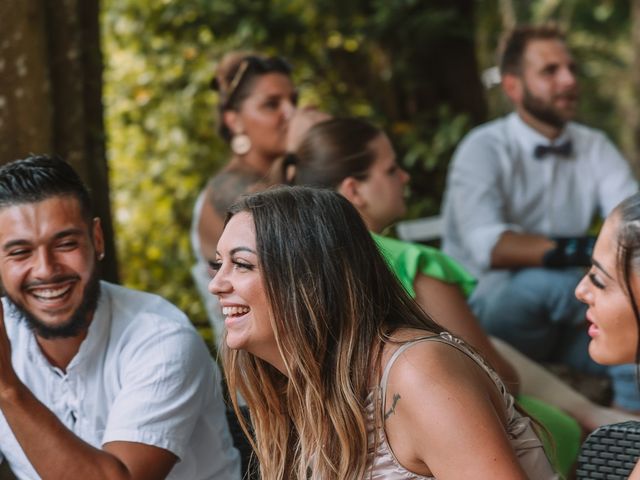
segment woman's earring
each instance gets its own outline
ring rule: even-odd
[[[98,261],[102,261],[105,257],[105,253],[103,252],[102,252],[98,254]]]
[[[249,137],[245,134],[241,133],[233,136],[231,140],[231,148],[233,152],[237,155],[241,156],[247,154],[251,148],[251,141]]]

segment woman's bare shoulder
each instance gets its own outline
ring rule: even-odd
[[[453,345],[454,341],[447,334],[441,339],[436,339],[439,335],[434,333],[416,329],[402,329],[394,333],[390,340],[385,346],[381,364],[386,365],[398,348],[411,342],[410,346],[405,348],[395,359],[390,371],[389,382],[396,388],[401,390],[408,389],[414,391],[424,390],[425,395],[436,382],[441,388],[454,390],[459,392],[461,387],[482,390],[492,387],[492,383],[483,368],[470,354]]]

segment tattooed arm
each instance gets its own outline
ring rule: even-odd
[[[506,478],[520,480],[527,478],[508,439],[505,428],[506,412],[501,395],[490,378],[473,360],[450,346],[432,342],[424,342],[413,346],[400,355],[392,368],[388,383],[385,410],[385,430],[392,450],[402,465],[409,470],[422,475],[433,475],[440,480],[465,478],[484,479]]]
[[[202,257],[208,260],[213,260],[216,256],[215,252],[217,244],[224,227],[224,222],[228,208],[244,194],[263,189],[261,182],[263,176],[256,172],[247,170],[227,168],[210,179],[206,188],[206,198],[203,204],[197,224],[197,230]]]
[[[389,417],[395,413],[396,406],[401,397],[400,394],[396,393],[394,395],[393,393],[393,398],[391,407],[385,412],[384,418],[385,422]]]

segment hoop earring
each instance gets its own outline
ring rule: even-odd
[[[251,147],[251,141],[249,137],[245,134],[241,133],[233,136],[231,140],[231,148],[233,152],[237,155],[241,156],[246,154],[250,151]]]

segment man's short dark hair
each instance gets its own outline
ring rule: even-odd
[[[522,61],[526,48],[530,41],[537,40],[558,40],[564,42],[567,40],[565,34],[556,24],[544,24],[542,25],[522,25],[515,28],[504,36],[501,42],[499,67],[501,75],[509,74],[518,75],[521,73]]]
[[[57,156],[41,155],[32,155],[26,158],[13,161],[0,167],[0,209],[10,206],[22,204],[39,202],[57,196],[68,196],[76,198],[79,202],[84,219],[90,224],[93,215],[93,211],[89,193],[87,188],[73,168],[66,162]]]

